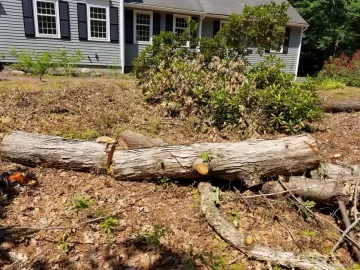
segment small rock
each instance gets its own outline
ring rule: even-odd
[[[97,137],[96,142],[101,143],[116,143],[116,140],[110,137],[104,136],[98,138]]]
[[[90,70],[86,68],[82,68],[84,69],[81,69],[80,73],[81,71],[81,74],[90,74]]]
[[[21,76],[25,75],[25,72],[23,71],[16,70],[12,70],[11,73],[12,76]]]
[[[92,73],[91,76],[94,77],[100,77],[103,75],[99,72],[94,72],[96,73]]]
[[[333,158],[340,158],[341,156],[341,154],[335,154],[334,153]]]

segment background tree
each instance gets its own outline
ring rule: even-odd
[[[305,75],[307,74],[312,75],[321,69],[325,61],[331,56],[335,56],[341,53],[352,54],[360,47],[360,0],[288,0],[310,25],[304,34],[302,51],[299,70],[300,74]]]

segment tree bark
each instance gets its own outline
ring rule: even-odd
[[[124,130],[126,131],[121,132],[120,137],[125,143],[129,149],[135,149],[152,147],[163,146],[170,145],[160,140],[156,140],[143,135],[138,133],[133,132],[129,130]]]
[[[360,175],[360,166],[356,165],[340,165],[328,163],[324,163],[326,164],[321,164],[319,168],[317,170],[311,171],[311,177],[315,179],[323,179],[344,180],[356,180]]]
[[[16,163],[31,166],[35,166],[40,165],[48,167],[71,170],[82,171],[98,171],[106,168],[107,163],[106,144],[84,141],[70,140],[60,137],[35,134],[17,131],[5,136],[1,144],[1,154],[2,158]]]
[[[325,112],[334,113],[345,112],[349,112],[360,111],[360,101],[352,101],[349,100],[345,101],[339,101],[328,103],[324,103],[322,106]]]
[[[298,195],[304,199],[315,201],[317,203],[322,204],[333,205],[337,205],[339,200],[343,201],[345,205],[350,205],[352,200],[355,189],[356,181],[339,181],[333,180],[321,181],[314,179],[292,176],[294,177],[290,177],[288,182],[283,182],[284,185],[294,194]],[[282,192],[286,190],[279,182],[275,181],[271,181],[264,184],[262,188],[263,193],[267,194],[280,193],[275,196],[283,196],[288,194]]]
[[[251,140],[235,143],[206,143],[187,145],[156,147],[142,149],[119,151],[115,151],[113,159],[113,169],[114,177],[118,180],[145,179],[155,178],[164,175],[175,178],[195,178],[204,176],[194,171],[194,163],[203,156],[207,156],[205,161],[209,168],[209,172],[206,176],[213,176],[231,180],[243,180],[248,187],[261,184],[261,177],[280,174],[285,175],[302,175],[306,169],[310,169],[317,168],[320,160],[315,149],[315,141],[310,135],[300,135],[298,136],[286,137],[274,140]]]
[[[335,270],[342,266],[336,266],[332,265],[327,262],[327,257],[316,254],[297,254],[293,252],[288,252],[263,246],[259,244],[248,245],[246,242],[245,235],[242,234],[221,215],[214,202],[214,191],[212,186],[208,183],[200,183],[198,188],[200,193],[201,205],[201,209],[209,224],[224,240],[235,248],[245,253],[250,258],[269,262],[274,265],[281,265],[287,267],[294,267],[302,269],[306,269]]]

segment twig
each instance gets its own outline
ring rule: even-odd
[[[66,226],[48,227],[16,227],[12,226],[6,227],[0,227],[0,231],[3,230],[28,230],[32,231],[51,230],[59,230],[70,229],[75,228],[79,226],[84,225],[102,220],[106,219],[108,217],[99,217],[94,219],[93,219],[83,222],[76,224],[78,225],[72,226]]]
[[[354,205],[355,203],[354,215],[355,219],[353,223],[345,230],[336,244],[335,244],[330,253],[333,255],[336,250],[343,241],[344,239],[354,227],[358,224],[359,220],[358,218],[357,203],[357,195],[360,178],[360,176],[357,180],[354,192]]]
[[[290,189],[292,190],[287,189],[287,190],[274,193],[263,194],[263,193],[257,195],[245,196],[237,195],[240,197],[238,198],[245,199],[251,198],[264,197],[268,197],[276,195],[284,194],[285,193],[289,193],[293,191],[301,190],[301,188],[297,188],[299,189]]]
[[[305,206],[304,206],[307,210],[307,211],[315,216],[320,219],[324,221],[330,225],[337,230],[341,232],[339,233],[344,233],[344,231],[339,228],[335,225],[326,219],[324,218]],[[301,201],[290,191],[289,190],[287,186],[280,180],[279,181],[284,189],[287,190],[288,190],[292,197],[293,198],[300,204],[301,204]],[[355,246],[359,249],[360,249],[360,247],[358,243],[348,235],[344,236]]]
[[[340,211],[342,215],[345,226],[345,228],[349,228],[351,226],[351,222],[347,213],[345,205],[343,201],[339,200],[338,199],[338,203]],[[353,250],[356,255],[358,259],[359,261],[360,259],[360,252],[358,248],[354,246],[353,245]],[[349,236],[355,240],[357,240],[355,235],[353,231],[350,231],[349,234]]]

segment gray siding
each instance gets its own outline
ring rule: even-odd
[[[75,49],[80,49],[85,57],[81,64],[87,65],[104,66],[113,64],[116,60],[120,64],[120,42],[116,43],[89,41],[79,41],[78,34],[77,3],[87,3],[99,5],[109,5],[110,1],[98,0],[68,0],[69,5],[71,36],[71,40],[66,40],[50,38],[31,38],[25,37],[24,28],[22,6],[22,0],[0,0],[0,53],[4,53],[7,54],[16,45],[20,49],[35,50],[40,52],[46,50],[53,50],[59,48],[65,47],[69,52]],[[119,1],[111,1],[112,5],[119,8]],[[4,60],[0,60],[1,61],[11,62],[13,60],[8,57]]]

